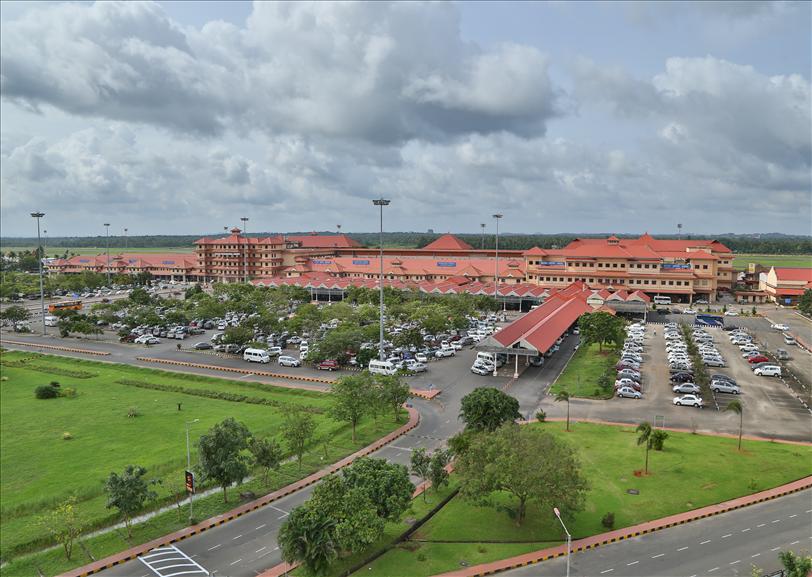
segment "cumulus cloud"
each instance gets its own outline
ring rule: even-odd
[[[309,3],[257,2],[245,28],[214,21],[199,30],[173,22],[156,3],[106,2],[93,4],[62,4],[31,10],[18,19],[2,24],[2,93],[5,98],[35,108],[48,104],[70,113],[154,125],[185,133],[215,135],[227,130],[322,134],[391,142],[415,137],[442,138],[462,133],[506,130],[532,134],[543,134],[547,120],[559,113],[558,92],[549,80],[547,58],[534,48],[505,43],[487,51],[460,39],[458,13],[453,6],[437,3]]]

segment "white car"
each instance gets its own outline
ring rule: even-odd
[[[440,348],[435,353],[435,358],[441,358],[455,356],[456,351],[452,348]]]
[[[674,393],[687,394],[696,394],[700,393],[700,387],[696,384],[689,382],[673,385],[672,389]]]
[[[759,376],[774,376],[781,377],[781,367],[776,365],[767,365],[756,368],[754,371],[755,374]]]
[[[724,313],[724,316],[734,317],[739,315],[740,314],[735,311],[729,310]]]
[[[627,377],[616,379],[615,384],[615,388],[631,387],[632,389],[636,384],[639,388],[639,383],[638,383],[632,379]]]
[[[415,373],[423,372],[427,372],[428,368],[426,364],[414,361],[410,359],[404,363],[405,368],[409,371]]]
[[[145,335],[135,340],[136,343],[151,345],[156,344],[160,344],[160,339],[150,335]]]
[[[640,399],[642,396],[641,392],[637,391],[630,387],[624,386],[626,387],[620,387],[617,391],[617,396],[621,398],[627,398]]]
[[[420,363],[427,363],[428,361],[428,357],[423,353],[416,353],[415,356],[415,360]]]
[[[687,314],[691,315],[696,314],[696,311],[690,308],[687,308],[682,310],[682,314]]]
[[[703,407],[703,402],[701,398],[693,394],[687,394],[677,397],[675,397],[673,401],[673,405],[684,406],[693,406],[699,408]]]
[[[281,355],[282,351],[282,348],[277,346],[272,346],[267,348],[269,356],[277,356]]]
[[[280,366],[297,367],[301,366],[301,361],[291,356],[287,356],[283,355],[278,358],[278,362]]]
[[[471,366],[471,372],[482,376],[486,376],[493,373],[491,369],[490,371],[483,365],[479,365],[475,364]]]
[[[789,330],[789,326],[785,324],[781,323],[776,323],[778,324],[772,324],[770,327],[771,329],[779,331],[784,331]]]

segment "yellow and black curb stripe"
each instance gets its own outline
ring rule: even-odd
[[[786,489],[770,495],[761,497],[742,503],[738,503],[720,507],[716,510],[708,511],[678,520],[654,525],[650,527],[637,529],[631,528],[627,532],[611,536],[607,533],[605,538],[595,542],[574,545],[571,550],[574,553],[596,548],[601,546],[655,532],[664,529],[725,513],[751,505],[771,500],[808,489],[812,486],[812,476],[805,478],[803,485],[788,487],[796,482],[785,485]],[[538,557],[530,559],[518,559],[512,564],[509,558],[502,567],[478,570],[474,566],[469,573],[467,570],[455,571],[451,574],[458,576],[473,577],[480,577],[497,573],[520,567],[526,566],[566,555],[566,551],[557,551],[543,550],[537,552]],[[526,557],[526,553],[519,557]],[[648,523],[657,523],[656,520]]]
[[[198,363],[148,357],[136,357],[136,360],[145,362],[160,363],[172,365],[230,372],[241,374],[264,376],[269,377],[308,382],[313,382],[325,384],[333,384],[336,380],[315,377],[311,377],[261,371],[232,367],[227,367]]]
[[[18,341],[3,339],[1,339],[0,344],[5,344],[20,345],[38,348],[68,352],[82,353],[85,354],[101,356],[110,356],[110,352],[97,351],[93,350],[44,344],[22,341]]]
[[[175,543],[226,523],[316,483],[325,477],[351,464],[357,459],[374,452],[409,432],[419,424],[420,417],[416,410],[408,409],[410,416],[409,421],[397,430],[322,470],[247,504],[194,526],[160,538],[133,548],[120,557],[112,557],[62,574],[57,577],[86,577],[100,572],[114,566],[130,561],[152,549]]]

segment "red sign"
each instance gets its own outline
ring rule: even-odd
[[[193,494],[195,493],[195,478],[193,472],[187,470],[185,473],[185,484],[187,492]]]

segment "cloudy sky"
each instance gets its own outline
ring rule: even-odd
[[[44,210],[49,235],[92,235],[128,227],[131,234],[192,234],[218,231],[248,215],[249,230],[377,230],[377,215],[370,199],[382,195],[393,200],[385,215],[388,230],[478,232],[493,212],[505,213],[500,230],[515,232],[675,232],[678,221],[686,232],[762,232],[811,233],[810,3],[754,2],[714,3],[379,3],[1,3],[0,8],[2,235],[31,235],[30,211]]]

